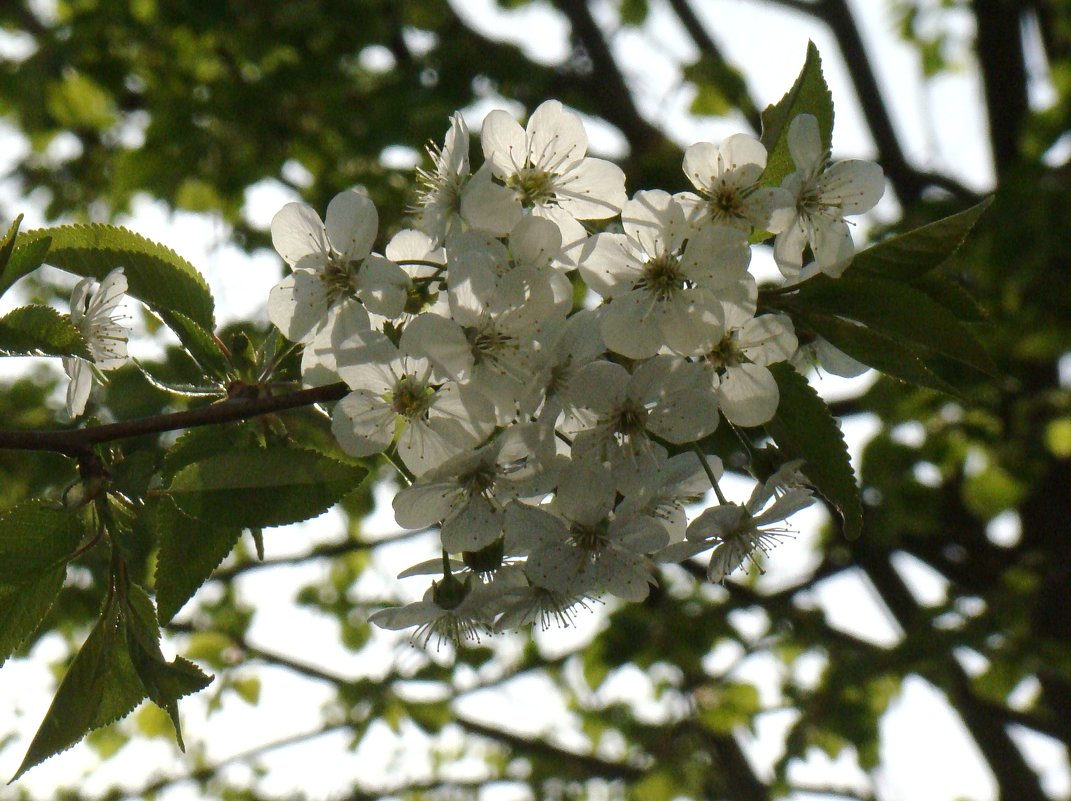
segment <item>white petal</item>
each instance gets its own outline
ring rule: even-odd
[[[70,377],[66,395],[66,409],[69,417],[73,419],[81,415],[84,411],[91,391],[93,380],[93,374],[90,364],[82,359],[74,358],[64,358],[63,363],[64,369]]]
[[[409,322],[402,336],[402,347],[406,352],[425,356],[452,378],[469,376],[473,366],[472,348],[463,330],[455,321],[425,312]]]
[[[747,427],[760,425],[770,420],[776,412],[779,400],[779,392],[777,384],[773,376],[767,368],[756,364],[741,364],[727,369],[720,382],[718,390],[720,407],[723,414],[734,424]]]
[[[630,291],[643,274],[643,254],[637,251],[631,240],[623,234],[609,233],[600,233],[590,238],[584,248],[579,263],[579,270],[586,284],[593,290],[603,297],[610,298]]]
[[[869,369],[868,365],[858,361],[836,348],[826,340],[820,337],[815,342],[817,357],[823,369],[835,375],[848,378],[857,376]]]
[[[621,212],[621,222],[626,235],[638,243],[647,256],[654,258],[677,250],[683,242],[686,232],[684,211],[673,197],[663,190],[637,191],[632,199],[625,204]]]
[[[492,182],[492,162],[485,162],[466,184],[461,193],[461,216],[473,230],[484,231],[497,236],[505,236],[522,216],[522,207],[513,189]]]
[[[845,160],[834,164],[822,174],[819,180],[819,190],[822,203],[838,206],[842,214],[857,214],[865,212],[874,207],[883,195],[885,186],[883,172],[880,166],[874,162],[859,160]]]
[[[563,168],[584,157],[587,150],[587,137],[581,120],[577,114],[564,109],[560,101],[548,100],[541,104],[530,117],[526,130],[528,145],[528,162],[533,166],[551,173],[561,172]]]
[[[767,365],[790,359],[797,349],[798,341],[793,329],[791,318],[781,314],[765,314],[754,318],[741,329],[739,336],[739,343],[744,355],[756,364]]]
[[[370,312],[392,318],[399,316],[405,308],[408,290],[412,285],[411,279],[399,266],[381,256],[373,255],[363,261],[355,281],[357,294]]]
[[[340,445],[347,454],[356,457],[370,456],[383,450],[391,443],[393,436],[395,412],[382,399],[366,391],[361,390],[350,393],[337,403],[332,413],[332,431]]]
[[[312,256],[323,258],[329,251],[326,232],[319,216],[311,207],[303,203],[292,202],[285,205],[273,218],[271,225],[272,242],[275,249],[289,265],[293,266],[306,257]]]
[[[855,250],[849,226],[841,219],[831,221],[823,221],[824,225],[815,225],[814,240],[811,244],[819,270],[835,278],[839,277],[850,264],[854,256]]]
[[[448,553],[479,550],[490,544],[501,535],[504,521],[504,514],[497,509],[484,497],[479,495],[471,498],[469,502],[462,507],[456,516],[446,521],[441,530],[441,544]]]
[[[790,153],[798,170],[806,174],[810,174],[820,167],[825,156],[817,120],[812,114],[800,114],[793,119],[790,125],[788,135],[788,145]]]
[[[664,344],[662,321],[665,312],[664,305],[652,293],[642,290],[635,290],[619,296],[605,308],[601,321],[600,330],[608,349],[631,359],[644,359],[655,355]]]
[[[699,142],[691,145],[686,149],[683,162],[683,171],[695,188],[705,192],[709,192],[720,172],[718,164],[718,148],[711,142]]]
[[[599,413],[608,412],[625,399],[630,377],[626,369],[618,364],[606,361],[595,361],[586,365],[573,376],[569,387],[571,399],[579,406],[589,408]]]
[[[526,165],[527,144],[524,130],[508,112],[497,109],[490,112],[484,120],[481,132],[481,143],[484,155],[498,177],[505,178],[515,174]]]
[[[446,481],[425,484],[419,482],[398,492],[393,501],[396,522],[403,528],[412,529],[421,529],[432,525],[446,518],[465,498],[465,492],[456,482]]]
[[[372,200],[362,191],[351,189],[338,194],[329,203],[326,214],[326,229],[330,245],[348,261],[360,261],[370,253],[378,231],[378,214]]]
[[[624,173],[617,165],[605,160],[589,157],[578,163],[554,182],[556,199],[560,208],[578,220],[600,220],[615,216],[627,201]]]
[[[743,133],[731,135],[723,140],[718,149],[722,168],[729,171],[736,171],[748,167],[757,167],[759,173],[765,168],[767,161],[767,150],[760,141],[752,136]],[[755,178],[759,177],[756,172]]]
[[[306,270],[297,270],[270,290],[268,301],[268,316],[272,323],[292,342],[310,343],[328,316],[328,290],[319,273]]]

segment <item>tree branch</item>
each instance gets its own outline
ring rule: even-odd
[[[0,449],[56,452],[74,457],[84,457],[90,454],[92,445],[150,434],[237,421],[282,411],[341,399],[350,391],[343,382],[292,392],[287,394],[252,398],[233,397],[214,404],[190,410],[65,431],[0,431]]]

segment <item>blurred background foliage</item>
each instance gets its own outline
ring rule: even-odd
[[[870,414],[879,425],[860,462],[867,516],[865,535],[849,543],[831,526],[822,534],[813,572],[771,593],[748,581],[705,587],[701,570],[667,569],[662,585],[644,604],[601,610],[606,619],[589,644],[562,654],[527,640],[463,650],[455,661],[418,655],[403,642],[385,653],[363,620],[375,603],[359,585],[382,546],[361,525],[374,506],[370,482],[347,498],[335,538],[283,563],[322,563],[322,579],[301,590],[296,602],[336,621],[341,644],[354,653],[387,654],[361,675],[339,671],[309,655],[264,650],[246,635],[254,616],[233,583],[260,567],[244,544],[172,630],[179,649],[218,674],[206,697],[218,708],[229,692],[256,704],[259,665],[275,666],[331,688],[321,731],[343,731],[354,748],[385,730],[421,732],[435,760],[420,779],[370,773],[351,777],[343,797],[476,798],[489,786],[525,788],[533,798],[766,799],[799,790],[830,790],[847,797],[882,797],[872,781],[855,788],[803,785],[789,768],[819,751],[856,762],[871,779],[881,772],[880,720],[908,677],[920,677],[944,695],[987,764],[1001,799],[1031,801],[1048,797],[1013,733],[1025,728],[1067,747],[1071,734],[1071,175],[1067,158],[1071,111],[1071,3],[1063,0],[887,0],[888,13],[929,81],[951,70],[978,70],[997,182],[995,203],[947,269],[988,313],[978,327],[1002,373],[956,399],[881,378],[862,394],[833,404],[845,419]],[[335,192],[358,183],[367,186],[383,216],[382,238],[401,227],[421,147],[443,135],[449,113],[501,96],[531,109],[551,96],[614,127],[628,144],[621,161],[632,187],[685,188],[680,145],[658,120],[644,117],[610,42],[656,13],[671,15],[699,53],[682,74],[694,87],[693,114],[728,117],[755,131],[761,102],[749,90],[748,64],[728,63],[717,41],[762,33],[735,29],[728,12],[714,29],[700,13],[703,0],[557,0],[551,4],[570,30],[568,55],[554,64],[476,30],[450,4],[428,0],[111,2],[10,0],[0,6],[0,118],[29,141],[7,176],[51,219],[115,219],[141,194],[225,220],[241,248],[265,247],[268,235],[243,216],[250,186],[274,178],[322,211]],[[748,0],[826,25],[839,46],[823,57],[844,62],[903,219],[888,230],[918,226],[978,201],[974,190],[908,159],[847,0]],[[565,707],[572,736],[526,732],[463,712],[457,699],[534,674]],[[864,576],[901,634],[886,644],[843,631],[814,602],[814,589],[833,577]],[[220,756],[195,748],[176,772],[171,765],[146,787],[112,793],[148,797],[194,780],[203,798],[273,798],[258,775],[221,772]],[[60,492],[74,472],[60,456],[0,452],[0,504]],[[0,418],[7,429],[54,426],[54,373],[41,370],[9,380],[0,391]],[[75,644],[97,614],[103,565],[89,561],[73,573],[48,626]],[[122,372],[109,384],[107,405],[118,418],[154,414],[174,406],[134,371]],[[749,761],[742,744],[771,711],[792,711],[781,757],[770,773]],[[126,739],[168,732],[156,711],[144,708],[124,724],[96,732],[90,742],[104,760],[121,753]],[[904,562],[926,566],[944,588],[938,599],[920,596],[905,577]],[[186,381],[191,366],[170,350],[151,368],[160,376]],[[31,733],[37,721],[4,715],[0,748]],[[123,456],[133,469],[158,452],[156,440],[124,442]],[[774,698],[749,671],[757,656],[777,664]],[[625,672],[643,689],[633,701],[599,690]],[[950,30],[970,39],[967,62],[948,57]],[[1039,62],[1056,97],[1042,104],[1033,99]],[[46,300],[57,292],[46,281],[24,282],[22,292]],[[271,763],[271,752],[256,749],[224,760]],[[150,572],[153,531],[143,531],[143,571]],[[287,426],[320,427],[315,415],[290,415]],[[24,785],[4,790],[12,798],[32,797]],[[262,338],[255,323],[234,326]]]

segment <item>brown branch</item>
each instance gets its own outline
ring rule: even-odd
[[[56,452],[74,457],[85,457],[90,454],[93,445],[150,434],[237,421],[282,411],[341,399],[350,391],[343,382],[280,395],[252,398],[236,397],[196,409],[65,431],[0,431],[0,449]]]
[[[1020,4],[997,0],[974,0],[974,9],[977,28],[976,52],[983,78],[993,159],[998,176],[1004,175],[1008,168],[1019,160],[1021,135],[1028,113],[1027,80],[1022,38]]]

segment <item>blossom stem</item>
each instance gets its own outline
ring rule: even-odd
[[[709,480],[720,504],[724,505],[729,503],[721,490],[717,479],[705,455],[698,445],[693,445],[692,450],[696,453],[701,465]]]

